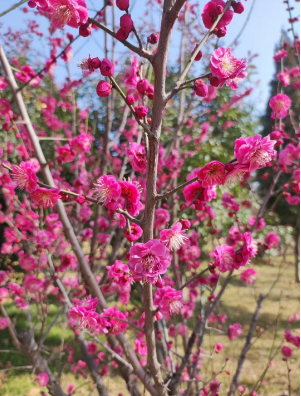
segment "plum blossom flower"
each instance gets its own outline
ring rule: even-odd
[[[232,89],[237,89],[238,86],[247,75],[245,71],[247,64],[246,60],[242,59],[241,60],[233,56],[231,52],[231,48],[226,49],[221,47],[213,51],[210,61],[210,66],[212,74],[220,79],[220,87],[223,87],[224,83]]]
[[[247,232],[248,233],[244,233],[242,237],[242,241],[244,242],[244,246],[243,250],[251,257],[256,257],[258,248],[257,245],[257,243],[253,238],[251,233]]]
[[[120,260],[116,260],[114,264],[112,266],[108,266],[106,267],[108,271],[108,276],[111,283],[116,283],[121,286],[123,286],[127,284],[128,283],[132,282],[133,279],[130,275],[130,270],[128,266],[129,265],[123,264]]]
[[[40,279],[35,277],[34,275],[25,275],[24,280],[24,288],[31,293],[37,293],[43,290],[44,286],[44,284],[43,280]]]
[[[244,180],[244,178],[248,175],[249,171],[249,167],[250,166],[237,164],[237,165],[234,166],[232,170],[227,173],[225,179],[225,184],[229,186],[234,185]]]
[[[218,354],[218,353],[222,351],[223,347],[221,343],[216,343],[215,345],[215,349],[214,347],[216,353]]]
[[[266,225],[265,220],[262,218],[261,218],[257,221],[257,219],[254,215],[254,217],[250,218],[248,222],[248,225],[252,227],[255,224],[256,220],[257,222],[255,229],[255,230],[259,230],[265,227]]]
[[[71,27],[77,28],[82,25],[86,23],[88,19],[88,11],[87,6],[85,0],[49,0],[50,9],[49,14],[52,22],[55,27],[60,29],[67,25]]]
[[[234,154],[239,164],[247,166],[249,171],[251,172],[266,166],[267,163],[271,161],[274,156],[276,156],[276,152],[273,148],[276,142],[276,141],[270,139],[269,135],[261,139],[261,135],[256,135],[249,137],[245,138],[241,137],[241,138],[235,140]]]
[[[184,304],[183,301],[183,295],[182,291],[178,291],[169,286],[165,286],[165,287],[157,289],[154,298],[154,305],[160,308],[160,311],[169,319],[172,313],[179,314]]]
[[[274,232],[270,232],[265,238],[264,240],[266,245],[267,249],[275,248],[279,245],[280,239],[280,237]]]
[[[288,53],[287,52],[285,49],[281,49],[277,50],[273,58],[276,62],[278,62],[282,59],[286,57]]]
[[[298,348],[300,348],[300,336],[292,336],[294,335],[290,332],[292,331],[286,330],[285,333],[285,340],[290,343],[297,347]]]
[[[119,333],[124,333],[128,326],[127,323],[125,323],[117,319],[121,319],[124,321],[128,320],[127,319],[127,318],[121,311],[120,312],[116,306],[114,306],[107,309],[103,310],[103,312],[100,316],[104,318],[109,322],[109,328],[108,326],[109,334],[114,335],[121,334]]]
[[[129,255],[130,253],[129,265],[134,280],[138,281],[145,280],[154,284],[159,275],[164,274],[171,263],[171,259],[168,248],[158,240],[150,240],[144,244],[142,243],[137,243],[130,248]]]
[[[162,230],[170,219],[170,215],[168,211],[167,210],[162,208],[158,208],[157,210],[156,208],[155,215],[154,228],[160,230]]]
[[[146,341],[140,338],[141,339],[136,339],[134,342],[136,347],[135,352],[135,353],[139,353],[142,356],[146,356],[147,354],[147,346]]]
[[[22,162],[21,161],[20,166],[15,166],[17,165],[12,166],[12,179],[17,183],[19,188],[24,189],[31,193],[32,192],[37,189],[37,177],[31,164],[27,162]]]
[[[37,381],[40,387],[41,386],[47,386],[47,385],[49,381],[49,376],[45,373],[40,373],[37,377]]]
[[[220,383],[216,380],[214,380],[210,382],[209,387],[210,391],[212,396],[218,396],[220,391]]]
[[[217,268],[219,268],[220,272],[224,272],[232,270],[234,268],[235,258],[235,251],[233,247],[229,246],[222,244],[224,245],[217,246],[213,253],[213,254],[215,258],[215,262],[214,263]]]
[[[125,201],[126,205],[125,209],[133,216],[135,216],[139,214],[140,206],[140,192],[138,187],[138,183],[122,180],[124,181],[118,181],[118,183],[121,188],[121,196]]]
[[[62,164],[69,162],[72,162],[74,159],[76,154],[70,147],[68,143],[67,145],[58,147],[57,151],[58,157],[58,161],[61,165]]]
[[[223,11],[224,8],[226,4],[224,1],[220,0],[211,0],[211,1],[206,4],[205,4],[202,15],[201,14],[202,18],[204,24],[206,28],[210,29],[217,18]],[[234,14],[232,10],[228,8],[221,19],[218,23],[216,27],[218,29],[222,28],[229,24],[230,23],[232,19]]]
[[[94,184],[94,194],[97,198],[99,202],[104,203],[105,205],[107,204],[112,200],[116,200],[120,197],[121,193],[121,189],[115,177],[111,175],[104,175],[97,179],[97,183]]]
[[[9,322],[7,318],[3,317],[0,317],[0,330],[3,330],[9,326]]]
[[[240,323],[234,323],[234,324],[229,326],[228,333],[228,338],[232,341],[234,339],[238,338],[242,333],[242,327]]]
[[[218,161],[212,161],[206,165],[201,169],[200,169],[198,173],[198,177],[202,183],[203,188],[204,187],[211,187],[215,185],[223,185],[225,181],[225,165],[222,163]]]
[[[130,233],[128,227],[125,232],[125,237],[128,241],[133,242],[137,240],[141,237],[143,232],[142,228],[138,225],[134,223],[132,223],[131,226],[131,231]]]
[[[31,197],[34,203],[39,206],[43,206],[45,208],[52,208],[57,202],[61,197],[59,189],[49,189],[40,187],[31,193]]]
[[[285,118],[289,109],[291,105],[291,100],[287,95],[283,94],[278,94],[271,98],[269,105],[273,111],[273,115],[274,114],[276,118],[281,119]]]
[[[164,244],[171,250],[177,250],[188,240],[187,236],[183,235],[186,231],[187,230],[182,230],[182,225],[179,221],[173,225],[171,229],[166,229],[161,231],[160,234],[160,241]]]
[[[284,355],[282,356],[289,357],[292,355],[292,349],[288,346],[283,346],[281,350],[281,353]]]
[[[8,289],[3,287],[1,288],[0,289],[0,302],[2,301],[8,297]]]
[[[140,172],[144,174],[146,171],[146,167],[147,161],[145,149],[144,147],[134,142],[130,142],[130,148],[126,149],[126,154],[128,157],[130,163],[134,170]]]
[[[250,284],[256,281],[256,275],[257,271],[252,268],[249,268],[245,270],[241,273],[241,279],[244,283],[249,284]]]

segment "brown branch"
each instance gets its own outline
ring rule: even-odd
[[[172,195],[178,191],[182,189],[188,185],[198,180],[198,177],[196,177],[178,186],[172,190],[169,191],[164,193],[165,194],[158,194],[155,199],[156,199],[156,201],[167,198],[168,197]]]
[[[259,317],[259,312],[261,308],[262,303],[264,299],[264,295],[260,295],[260,296],[257,302],[257,306],[252,319],[249,330],[244,347],[243,347],[240,358],[239,359],[237,369],[233,378],[228,395],[229,396],[234,396],[235,393],[237,388],[238,384],[239,377],[242,370],[243,365],[246,358],[247,353],[249,350],[251,346],[252,337]]]
[[[0,18],[5,15],[12,11],[21,5],[27,2],[29,0],[22,0],[18,3],[17,3],[1,13],[0,14]]]
[[[205,273],[209,270],[209,268],[205,268],[204,270],[197,274],[196,274],[186,281],[179,289],[180,290],[182,290],[190,284],[190,283],[199,278],[199,276],[203,275]]]

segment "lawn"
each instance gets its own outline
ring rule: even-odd
[[[226,291],[219,307],[219,312],[228,315],[227,326],[232,323],[239,322],[243,325],[243,334],[247,334],[250,321],[256,306],[255,298],[261,293],[267,293],[276,279],[279,279],[264,301],[252,345],[244,364],[239,383],[251,389],[268,365],[269,369],[258,395],[265,396],[278,396],[289,395],[288,388],[288,378],[286,362],[282,361],[281,353],[277,354],[273,360],[274,364],[269,365],[269,358],[273,343],[275,348],[283,342],[284,330],[289,329],[295,334],[299,334],[299,319],[289,323],[287,318],[299,311],[299,285],[294,280],[294,267],[292,263],[292,257],[289,256],[286,262],[280,257],[259,262],[253,266],[257,272],[257,280],[254,286],[246,286],[240,280],[239,276],[235,277]],[[227,336],[213,331],[208,331],[204,341],[203,348],[205,355],[211,355],[215,343],[219,342],[223,344],[223,350],[219,355],[214,354],[214,358],[202,357],[202,380],[206,382],[210,377],[213,371],[219,372],[225,361],[225,356],[232,356],[225,369],[234,374],[237,364],[237,359],[244,344],[244,338],[230,342]],[[35,375],[25,371],[15,371],[11,370],[5,373],[0,371],[0,396],[31,396],[40,395],[41,388],[39,388],[35,380]],[[98,393],[93,389],[93,384],[84,378],[77,378],[70,372],[63,372],[61,380],[65,391],[69,384],[73,383],[77,389],[75,395],[89,395],[94,396]],[[46,353],[50,356],[53,351],[57,351],[60,346],[63,330],[65,335],[65,342],[72,338],[72,332],[59,325],[52,329],[48,337]],[[290,378],[292,387],[291,396],[299,395],[299,352],[293,347],[293,356],[289,358]],[[110,395],[115,396],[119,393],[128,394],[123,382],[117,377],[106,376],[104,380]],[[26,361],[19,353],[2,353],[0,357],[1,371],[10,361],[14,366],[27,365]],[[220,396],[226,395],[232,378],[233,377],[224,372],[217,376],[218,381],[222,383],[222,388]],[[0,348],[2,350],[12,350],[8,332],[2,330]],[[9,313],[19,325],[24,326],[25,320],[24,315],[9,307]],[[56,314],[56,307],[52,304],[50,319]],[[42,390],[48,395],[46,387]],[[248,395],[247,390],[243,395]]]

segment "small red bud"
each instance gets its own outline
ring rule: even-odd
[[[91,24],[88,22],[86,22],[86,23],[80,26],[79,29],[79,35],[83,37],[89,37],[87,36],[91,35]]]
[[[159,39],[159,34],[155,33],[152,33],[151,35],[147,37],[147,42],[151,44],[155,44],[158,43]]]

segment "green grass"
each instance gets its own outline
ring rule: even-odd
[[[299,321],[288,323],[288,317],[299,311],[299,284],[294,283],[294,267],[291,262],[284,263],[281,257],[253,265],[257,272],[257,281],[254,286],[245,286],[237,275],[226,290],[218,309],[219,313],[228,314],[228,320],[223,330],[226,330],[229,324],[239,322],[243,325],[243,335],[247,334],[250,322],[256,306],[255,296],[268,291],[278,276],[280,266],[281,275],[268,297],[264,300],[255,334],[252,347],[244,364],[239,383],[251,389],[268,363],[276,328],[276,322],[278,317],[278,327],[275,345],[279,345],[283,340],[284,330],[289,329],[295,334],[299,334]],[[243,337],[230,343],[226,335],[211,331],[206,334],[203,346],[204,354],[211,355],[215,343],[220,341],[223,345],[223,351],[212,359],[204,357],[202,361],[202,378],[205,382],[210,379],[213,371],[219,372],[227,356],[231,356],[231,360],[227,364],[226,369],[234,374],[240,353],[245,341]],[[34,375],[28,371],[11,371],[4,374],[0,372],[0,396],[34,396],[40,394]],[[282,361],[281,354],[279,353],[274,359],[275,365],[269,369],[259,395],[264,396],[279,396],[288,395],[288,380],[286,363]],[[96,396],[97,392],[93,388],[93,384],[86,379],[78,378],[71,372],[64,372],[60,380],[65,391],[71,382],[78,388],[76,395],[87,395]],[[51,331],[45,344],[49,356],[60,348],[63,331],[65,336],[65,342],[72,342],[72,332],[67,328],[63,330],[62,325],[58,323]],[[291,371],[292,396],[299,395],[299,351],[293,346],[293,356],[288,360]],[[117,376],[106,376],[105,381],[110,395],[115,396],[119,393],[128,394],[123,381]],[[1,369],[6,366],[8,362],[15,366],[27,365],[26,359],[21,354],[1,353],[0,360]],[[25,327],[27,322],[26,315],[15,309],[12,304],[6,308],[19,330]],[[217,378],[222,384],[221,396],[226,395],[232,377],[223,372]],[[0,349],[13,349],[8,331],[1,331]],[[49,307],[48,324],[53,320],[58,308],[52,303]],[[81,358],[78,350],[77,350],[75,361]],[[50,364],[53,369],[55,369],[57,361]],[[36,313],[34,312],[32,320],[36,321]],[[179,347],[179,353],[183,352]]]

